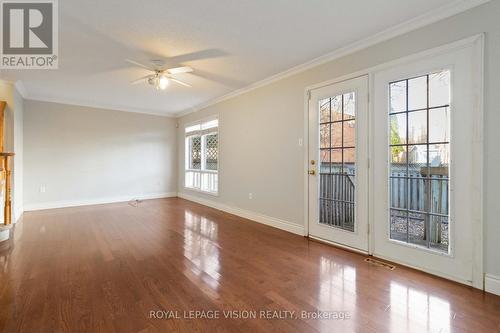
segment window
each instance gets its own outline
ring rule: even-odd
[[[450,71],[446,70],[390,83],[389,88],[390,98],[389,121],[390,141],[389,145],[390,165],[390,235],[392,239],[441,251],[447,253],[449,246],[448,238],[449,232],[449,173],[450,151]]]
[[[208,193],[218,194],[218,166],[219,148],[218,125],[218,118],[188,125],[185,129],[185,187]]]

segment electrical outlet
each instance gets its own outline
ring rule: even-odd
[[[251,201],[253,198],[253,193],[249,193],[248,196],[248,197]]]
[[[40,188],[40,193],[45,193],[46,191],[46,186],[45,185],[41,185]]]

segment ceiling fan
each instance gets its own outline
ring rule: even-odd
[[[153,72],[153,73],[137,79],[131,82],[131,84],[137,84],[143,82],[145,82],[151,85],[158,90],[165,90],[171,81],[184,86],[189,87],[193,87],[189,84],[174,77],[174,75],[184,73],[188,73],[193,72],[192,68],[187,66],[164,69],[163,66],[163,61],[159,60],[153,60],[152,62],[155,66],[148,66],[133,60],[126,59],[127,62]]]

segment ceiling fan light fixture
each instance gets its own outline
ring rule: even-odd
[[[167,88],[171,81],[177,84],[188,87],[192,87],[192,85],[181,80],[175,77],[176,74],[189,73],[193,72],[192,68],[187,66],[170,68],[166,69],[156,67],[163,66],[164,61],[158,60],[154,60],[151,62],[155,65],[154,67],[148,66],[132,60],[126,58],[126,61],[136,66],[140,67],[154,73],[132,81],[131,84],[136,84],[142,82],[146,82],[157,90],[164,90]]]
[[[158,88],[162,90],[165,90],[169,84],[169,80],[166,76],[162,75],[158,77]]]

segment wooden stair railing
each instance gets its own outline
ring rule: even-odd
[[[4,152],[4,114],[6,106],[6,101],[0,101],[0,178],[4,192],[4,219],[3,224],[8,227],[12,222],[12,209],[11,194],[12,190],[11,186],[12,184],[11,180],[12,176],[11,165],[12,158],[15,154],[12,152]]]

